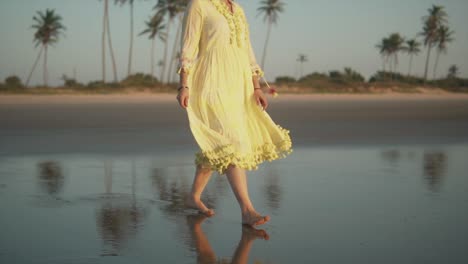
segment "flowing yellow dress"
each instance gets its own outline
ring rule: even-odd
[[[257,63],[250,41],[249,26],[243,8],[237,3],[233,3],[233,13],[225,0],[191,0],[188,5],[183,17],[179,64],[176,72],[180,74],[182,70],[187,73],[187,83],[189,87],[189,98],[186,110],[191,131],[200,149],[195,155],[195,164],[216,171],[221,175],[225,174],[230,163],[249,170],[257,170],[260,163],[285,157],[292,152],[292,142],[288,130],[275,123],[264,109],[256,103],[252,79],[253,75],[263,77],[264,73]]]

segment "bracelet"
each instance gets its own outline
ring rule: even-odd
[[[179,91],[183,88],[185,88],[189,89],[189,87],[187,86],[180,86],[180,88],[179,86],[177,90]]]
[[[254,87],[254,91],[256,89],[263,89],[260,87]]]

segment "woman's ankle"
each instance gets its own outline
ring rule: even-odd
[[[253,206],[249,205],[251,206],[241,206],[241,213],[244,215],[252,212],[256,212],[256,211]]]
[[[201,194],[191,193],[189,193],[187,197],[187,199],[190,199],[194,201],[200,201],[201,199]]]

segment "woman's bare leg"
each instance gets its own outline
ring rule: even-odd
[[[193,208],[196,208],[203,212],[206,212],[210,216],[214,214],[214,210],[207,208],[205,204],[201,200],[201,195],[207,184],[212,174],[212,170],[207,168],[202,168],[201,166],[197,165],[194,179],[191,191],[189,195],[186,199],[186,204]]]
[[[231,164],[226,171],[226,175],[240,207],[242,216],[242,222],[251,225],[259,225],[269,221],[270,217],[268,215],[264,216],[261,215],[255,210],[248,193],[247,178],[245,171],[245,169],[235,166]]]

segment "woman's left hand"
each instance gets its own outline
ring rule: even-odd
[[[257,104],[257,105],[262,106],[263,110],[267,110],[266,109],[268,105],[268,102],[265,95],[264,94],[262,90],[263,89],[255,89],[254,92],[254,98]]]

